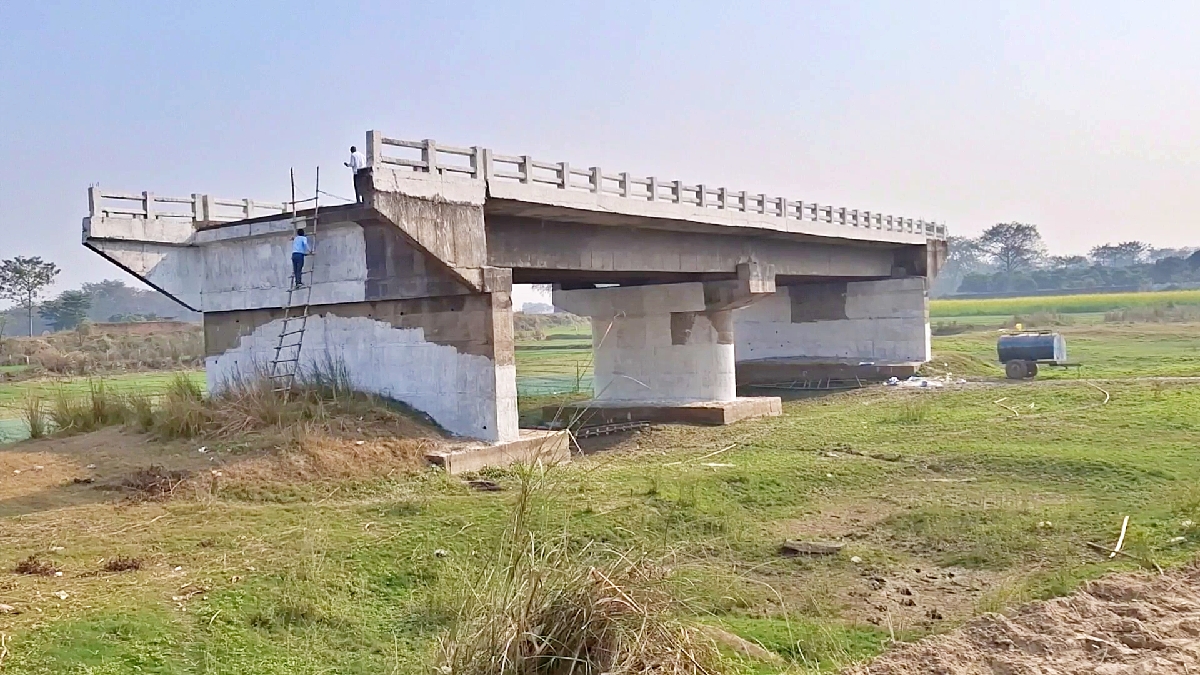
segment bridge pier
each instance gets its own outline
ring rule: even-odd
[[[836,281],[780,286],[776,294],[735,314],[736,358],[739,385],[790,383],[834,379],[885,379],[892,376],[907,377],[931,357],[926,282],[924,276],[857,282]]]
[[[594,361],[594,396],[591,401],[573,406],[574,412],[583,411],[592,422],[643,421],[724,424],[750,417],[780,414],[779,398],[739,398],[736,393],[733,307],[753,301],[764,293],[720,293],[723,284],[687,283],[554,291],[554,306],[566,311],[591,318]],[[558,411],[547,409],[547,418]]]

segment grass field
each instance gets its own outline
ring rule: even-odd
[[[562,327],[549,329],[545,340],[519,340],[516,345],[516,359],[518,374],[518,393],[523,396],[542,396],[567,393],[590,392],[592,388],[591,370],[592,362],[591,335],[588,329]]]
[[[887,643],[945,629],[981,611],[1068,592],[1081,580],[1135,563],[1092,555],[1085,541],[1114,542],[1123,516],[1132,516],[1126,549],[1166,566],[1190,560],[1200,545],[1200,458],[1193,446],[1200,429],[1200,386],[1130,381],[1104,385],[1109,396],[1083,382],[1038,382],[926,392],[875,389],[787,402],[784,417],[721,428],[666,427],[630,437],[609,451],[552,471],[555,489],[539,514],[539,534],[667,559],[690,617],[727,628],[783,654],[794,672],[830,671],[880,651]],[[506,491],[482,494],[439,474],[397,475],[385,480],[332,480],[192,499],[127,503],[68,480],[96,460],[85,442],[71,452],[42,441],[0,449],[0,564],[7,568],[38,551],[64,572],[59,578],[8,574],[0,581],[0,601],[22,612],[0,616],[0,631],[11,637],[5,675],[64,673],[426,673],[436,638],[446,628],[463,573],[487,563],[511,502],[516,479],[508,472],[489,473]],[[786,538],[846,541],[846,551],[830,558],[786,558],[777,549]],[[121,573],[98,571],[113,556],[139,558],[141,570]],[[1003,394],[1020,416],[992,403]]]
[[[979,316],[986,317],[1025,315],[1036,313],[1057,313],[1064,314],[1087,313],[1100,313],[1123,309],[1172,305],[1179,306],[1200,306],[1200,290],[1179,290],[1173,291],[1126,293],[1102,293],[1073,295],[975,299],[935,299],[930,302],[930,316],[934,318]]]
[[[87,394],[92,383],[102,383],[107,388],[116,392],[140,392],[152,395],[163,392],[175,375],[174,371],[120,374],[93,378],[79,377],[46,378],[7,383],[0,383],[0,419],[18,417],[22,403],[31,393],[49,401],[61,392],[69,396],[81,396]],[[191,378],[201,386],[205,387],[205,377],[203,371],[188,371]]]
[[[1200,326],[1192,324],[1084,324],[1062,327],[1072,359],[1086,363],[1082,375],[1052,371],[1031,382],[1004,382],[994,360],[995,330],[935,338],[932,368],[990,380],[933,391],[906,391],[882,387],[785,401],[783,417],[720,428],[666,427],[597,442],[608,450],[551,470],[534,527],[538,537],[615,556],[634,552],[662,562],[686,619],[721,626],[782,656],[788,672],[834,672],[901,641],[950,628],[979,613],[1069,592],[1083,580],[1139,563],[1095,555],[1085,542],[1113,543],[1125,515],[1131,518],[1126,547],[1131,554],[1167,566],[1191,561],[1200,549],[1200,456],[1193,450],[1200,427],[1200,385],[1184,380],[1136,380],[1140,376],[1200,376]],[[7,641],[4,674],[427,673],[469,580],[492,561],[520,482],[512,471],[489,471],[502,492],[474,492],[457,480],[432,471],[272,482],[166,500],[130,501],[74,479],[178,463],[204,472],[243,461],[239,443],[204,438],[164,445],[104,431],[67,440],[32,441],[0,447],[0,570],[36,553],[63,572],[62,577],[0,573],[0,601],[19,613],[0,614],[0,632]],[[522,411],[587,394],[590,337],[566,330],[545,340],[518,343]],[[27,392],[86,391],[87,380],[0,384],[0,401],[20,401]],[[778,551],[784,539],[845,542],[843,553],[825,558],[784,557]],[[170,373],[111,379],[112,388],[162,388]],[[140,570],[107,573],[103,566],[115,557],[137,558]],[[780,667],[734,660],[729,672],[777,672]],[[129,443],[139,448],[137,459],[116,459],[113,448]]]
[[[1038,379],[1162,377],[1200,377],[1200,324],[1169,323],[1165,324],[1113,324],[1061,326],[1055,328],[1066,340],[1069,360],[1083,365],[1081,371],[1041,368]],[[1003,372],[997,361],[996,348],[997,330],[971,332],[933,339],[934,358],[927,368],[934,370],[944,369],[948,363],[950,372],[968,376],[1003,377]]]

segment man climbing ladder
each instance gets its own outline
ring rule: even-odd
[[[311,244],[303,228],[299,228],[292,244],[293,288],[299,288],[303,287],[303,269],[305,261],[305,257],[311,254]]]

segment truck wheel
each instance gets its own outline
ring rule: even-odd
[[[1026,377],[1030,379],[1034,378],[1038,373],[1038,367],[1037,363],[1033,362],[1027,362],[1027,372]]]
[[[1020,360],[1014,360],[1006,363],[1005,366],[1005,372],[1008,379],[1016,380],[1025,379],[1027,370],[1025,362]]]

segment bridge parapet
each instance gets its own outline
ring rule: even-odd
[[[405,167],[417,172],[466,177],[494,183],[521,184],[539,188],[549,186],[565,191],[584,192],[646,202],[673,203],[688,207],[753,214],[795,221],[805,221],[870,230],[923,235],[931,240],[946,240],[947,231],[945,224],[876,212],[734,190],[654,177],[636,177],[627,172],[607,173],[599,167],[580,168],[565,162],[544,162],[528,156],[501,155],[481,146],[463,147],[443,145],[431,139],[416,141],[387,137],[376,131],[367,131],[367,166]]]
[[[220,223],[285,213],[289,206],[283,202],[258,201],[251,199],[224,199],[205,194],[194,194],[184,197],[158,195],[150,192],[130,193],[106,191],[95,185],[88,188],[89,216],[94,225],[98,220],[131,221],[164,221],[168,228],[183,232],[184,228],[170,228],[169,224],[195,226],[205,223]]]

